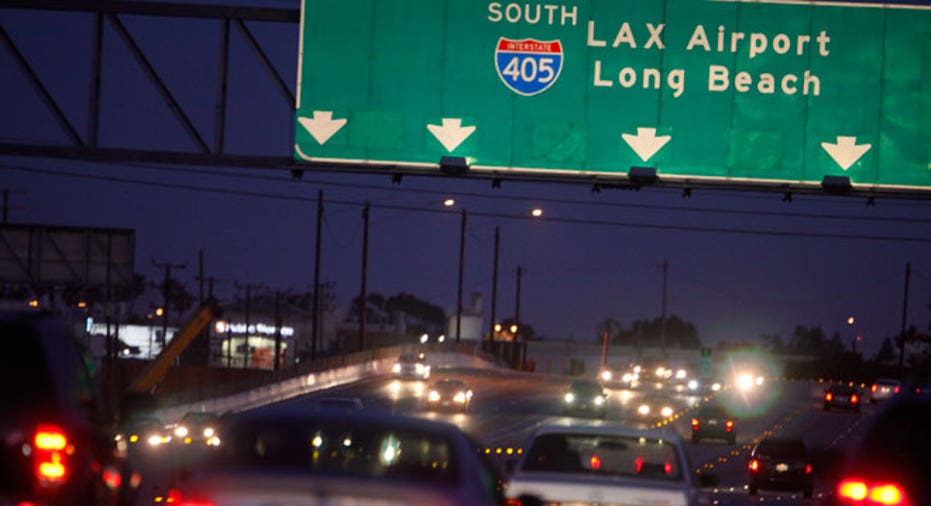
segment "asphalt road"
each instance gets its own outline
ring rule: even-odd
[[[864,405],[863,413],[823,411],[821,397],[826,385],[815,382],[789,382],[770,380],[764,386],[747,393],[730,390],[712,395],[699,395],[650,387],[634,390],[608,389],[606,423],[648,427],[660,426],[680,433],[694,469],[717,474],[721,485],[706,491],[712,504],[821,504],[832,487],[827,463],[833,454],[853,447],[876,408]],[[567,421],[562,413],[563,397],[571,378],[496,370],[440,369],[427,381],[399,381],[389,377],[376,377],[287,401],[288,405],[314,404],[322,397],[340,396],[359,397],[368,409],[408,414],[447,421],[456,425],[485,445],[492,456],[501,460],[515,459],[536,427],[556,421]],[[746,488],[748,455],[754,444],[766,436],[801,437],[819,456],[815,463],[815,497],[804,500],[799,493],[761,491],[758,497],[749,496]],[[171,482],[200,450],[176,446],[136,452],[136,460],[144,476],[139,504],[152,505],[157,497],[163,497]],[[709,440],[696,444],[690,442],[690,415],[700,404],[708,401],[726,404],[736,415],[737,444]],[[463,379],[475,393],[468,413],[433,412],[428,409],[425,399],[430,383],[442,377]],[[639,414],[638,409],[644,402],[652,407],[649,415]],[[659,412],[662,407],[670,407],[673,415],[665,419]]]

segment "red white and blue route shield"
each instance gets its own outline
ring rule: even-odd
[[[530,96],[544,92],[556,82],[561,72],[563,61],[563,50],[560,40],[546,41],[541,41],[533,39],[524,39],[516,40],[503,38],[499,39],[495,55],[496,68],[500,78],[505,85],[513,91],[521,95]]]

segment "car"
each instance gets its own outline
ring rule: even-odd
[[[430,366],[426,363],[424,353],[405,353],[400,355],[392,367],[392,373],[395,378],[405,379],[426,380],[430,378]]]
[[[826,412],[831,408],[836,408],[849,409],[859,413],[861,404],[861,392],[857,389],[853,387],[845,385],[833,385],[825,390],[823,401],[823,408]]]
[[[850,506],[884,505],[899,506],[922,506],[931,504],[931,483],[928,479],[928,473],[931,468],[931,433],[928,429],[931,425],[931,396],[910,393],[883,405],[876,417],[867,428],[863,437],[843,464],[841,471],[834,483],[834,492],[831,504]]]
[[[691,420],[691,442],[698,443],[703,439],[713,438],[716,439],[723,439],[732,445],[736,443],[737,431],[735,419],[727,411],[722,405],[712,404],[705,404],[698,409],[695,415]]]
[[[367,504],[461,506],[491,506],[503,504],[504,474],[480,450],[479,445],[455,425],[441,422],[376,411],[356,411],[347,413],[292,406],[271,406],[255,411],[230,415],[222,427],[224,439],[222,446],[210,449],[210,458],[195,468],[169,492],[168,499],[178,504],[258,506],[273,504]]]
[[[457,410],[463,412],[468,412],[473,394],[472,390],[461,380],[451,379],[448,378],[437,381],[430,390],[427,396],[427,402],[429,407],[435,409],[444,409]]]
[[[203,444],[209,446],[215,446],[220,444],[220,440],[218,428],[220,421],[219,415],[211,412],[189,412],[184,414],[178,422],[167,427],[174,441],[180,444],[188,445],[193,444]]]
[[[512,504],[528,505],[557,504],[669,504],[698,505],[702,498],[700,486],[716,486],[715,475],[693,473],[680,438],[675,432],[655,429],[639,429],[593,421],[583,422],[575,421],[570,424],[544,426],[536,430],[526,445],[527,450],[516,464],[505,489],[505,494]]]
[[[163,423],[155,417],[139,416],[129,418],[120,423],[115,439],[119,448],[131,453],[143,448],[154,449],[170,442],[172,438],[167,432]]]
[[[875,381],[871,387],[870,391],[871,391],[870,403],[875,403],[889,399],[899,394],[902,389],[902,382],[896,379],[884,378],[880,378]]]
[[[811,460],[806,445],[802,439],[763,438],[751,451],[748,464],[749,478],[748,488],[750,495],[756,495],[760,489],[770,490],[801,491],[805,499],[813,496],[813,481]]]
[[[606,400],[607,396],[601,384],[596,381],[585,379],[577,379],[572,381],[563,396],[563,402],[562,411],[563,415],[592,415],[602,418],[606,418]]]
[[[632,364],[610,364],[602,367],[599,372],[598,377],[603,386],[608,387],[619,387],[628,388],[639,380],[639,368]]]
[[[117,504],[131,481],[116,446],[115,436],[101,397],[79,344],[70,328],[55,316],[39,312],[0,312],[0,334],[4,342],[4,350],[0,357],[0,456],[0,505],[40,504],[44,506],[92,506]]]

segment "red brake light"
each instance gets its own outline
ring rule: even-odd
[[[850,399],[851,403],[858,403],[859,399],[857,395],[856,394],[852,394]]]
[[[664,473],[668,475],[672,473],[672,464],[669,462],[665,462],[664,465]]]
[[[828,401],[832,401],[833,396],[831,392],[827,392],[825,395],[825,400]]]
[[[856,478],[849,478],[840,482],[837,488],[837,494],[840,499],[859,503],[868,499],[871,504],[877,504],[889,506],[897,506],[907,504],[906,495],[904,489],[896,483],[885,482],[877,483],[868,483],[864,480]]]
[[[811,474],[812,472],[812,467],[810,464],[806,464],[805,469],[805,474]]]
[[[635,461],[635,468],[637,473],[643,472],[642,471],[643,463],[643,459],[641,458],[636,458]]]
[[[837,491],[838,498],[856,501],[863,501],[868,495],[869,490],[865,481],[857,479],[845,479],[838,484]]]
[[[881,483],[879,484],[873,484],[870,488],[869,495],[869,499],[874,502],[879,504],[891,506],[905,504],[905,495],[904,491],[899,485],[892,483]]]
[[[590,469],[595,470],[599,470],[601,467],[602,460],[596,455],[592,455],[589,462],[590,466]]]
[[[760,466],[759,461],[758,459],[754,458],[749,463],[749,470],[753,472],[755,472],[759,471]]]
[[[33,439],[35,447],[35,470],[36,476],[42,485],[53,485],[64,481],[68,473],[68,469],[64,460],[65,454],[68,448],[68,441],[64,431],[59,427],[52,425],[39,425]]]
[[[170,489],[165,500],[166,504],[172,504],[180,506],[216,506],[214,503],[206,499],[197,497],[191,498],[187,498],[177,489]],[[521,503],[517,502],[517,506]]]
[[[897,394],[900,392],[900,387],[898,386],[897,385],[894,389],[894,393]]]

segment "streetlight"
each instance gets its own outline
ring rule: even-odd
[[[536,218],[540,218],[543,214],[543,210],[540,208],[535,208],[531,211],[531,215]]]
[[[443,205],[446,207],[451,207],[455,205],[456,201],[452,198],[448,198],[443,201]]]

